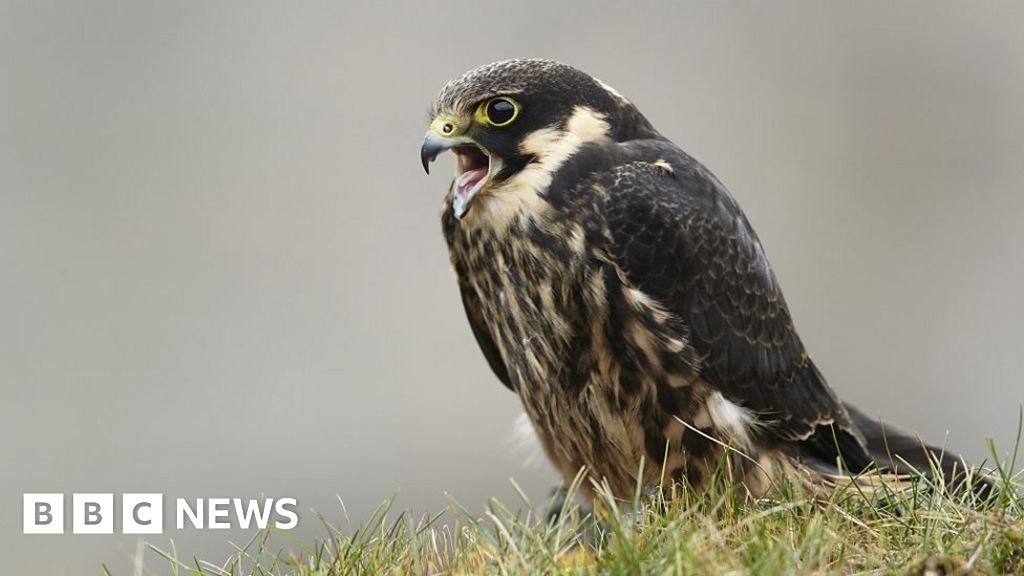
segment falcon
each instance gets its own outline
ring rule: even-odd
[[[484,356],[500,382],[517,394],[548,458],[568,481],[582,469],[595,481],[604,481],[616,497],[628,498],[639,485],[653,489],[668,480],[700,488],[724,462],[731,477],[756,497],[787,476],[818,487],[873,470],[902,475],[912,468],[954,484],[969,477],[960,458],[892,428],[837,398],[805,349],[759,239],[735,199],[709,170],[662,135],[628,99],[601,81],[570,66],[549,60],[517,59],[482,66],[446,83],[432,104],[430,125],[420,152],[425,171],[441,152],[452,151],[456,170],[442,205],[442,227],[469,324]],[[593,498],[593,484],[583,483],[583,492]]]

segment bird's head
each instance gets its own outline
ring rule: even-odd
[[[549,60],[518,59],[498,62],[472,70],[444,85],[431,108],[431,123],[421,149],[422,166],[429,172],[429,165],[440,153],[451,149],[456,157],[451,207],[455,217],[461,220],[473,205],[488,197],[497,202],[526,203],[530,199],[512,196],[541,195],[555,170],[585,142],[605,138],[621,142],[630,139],[660,137],[631,103],[611,88],[589,75],[570,66]]]

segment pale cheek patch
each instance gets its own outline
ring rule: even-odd
[[[550,184],[554,174],[568,158],[572,156],[585,142],[606,137],[610,128],[603,115],[587,107],[577,105],[563,130],[550,127],[534,131],[521,141],[520,148],[521,153],[535,156],[536,160],[507,181],[489,191],[481,200],[483,214],[491,227],[498,230],[504,229],[518,216],[535,217],[551,208],[542,196]]]
[[[607,136],[610,127],[606,120],[604,115],[584,106],[575,106],[566,127],[566,130],[584,142],[596,140]]]
[[[532,170],[550,173],[560,165],[567,158],[579,148],[581,141],[573,135],[551,127],[536,130],[524,138],[519,147],[522,153],[532,155],[537,158],[537,162],[527,166],[522,172]]]
[[[553,128],[542,128],[528,135],[521,143],[520,149],[523,153],[536,156],[539,161],[528,167],[522,172],[535,171],[546,173],[550,177],[583,143],[606,137],[610,128],[603,115],[587,107],[576,106],[563,131]]]

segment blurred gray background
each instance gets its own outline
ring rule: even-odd
[[[519,402],[491,376],[464,319],[437,222],[447,169],[425,177],[417,157],[431,97],[448,78],[491,60],[540,55],[573,63],[628,95],[662,132],[708,165],[743,203],[768,252],[810,351],[839,393],[882,416],[981,460],[987,437],[1009,451],[1024,393],[1024,256],[1024,6],[1018,3],[676,3],[413,3],[405,4],[138,2],[43,3],[2,1],[0,7],[0,551],[7,573],[96,574],[105,561],[116,574],[131,574],[135,536],[23,536],[20,525],[22,492],[100,492],[164,492],[166,497],[287,495],[343,526],[342,498],[354,523],[398,490],[398,507],[421,513],[444,507],[446,491],[473,510],[493,495],[514,504],[513,476],[539,501],[555,479],[545,465],[525,466],[509,439]],[[150,541],[218,561],[249,534],[171,529]],[[293,535],[308,542],[324,531],[307,511]],[[166,573],[167,565],[149,553],[144,571]]]

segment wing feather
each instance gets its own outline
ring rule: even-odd
[[[869,462],[858,432],[835,395],[808,356],[797,333],[784,298],[757,237],[743,213],[726,189],[701,165],[668,142],[622,146],[627,160],[597,179],[597,184],[606,194],[605,214],[608,227],[611,257],[635,286],[677,315],[690,329],[690,341],[701,360],[700,376],[729,399],[754,411],[779,439],[801,443],[813,453],[827,457],[842,454],[850,467],[865,467]]]
[[[476,340],[491,369],[505,387],[514,391],[506,367],[498,349],[488,329],[483,317],[478,297],[472,287],[462,284],[460,290],[466,315]]]

